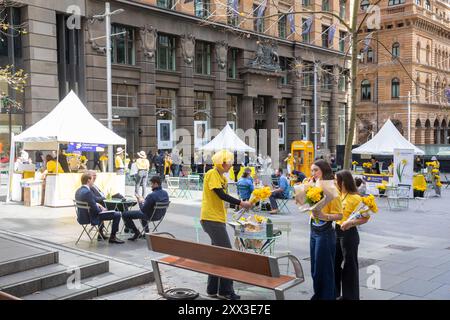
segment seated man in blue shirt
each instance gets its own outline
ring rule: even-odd
[[[161,178],[158,176],[153,176],[150,181],[153,192],[148,194],[145,200],[140,196],[136,195],[140,209],[140,210],[127,211],[122,214],[123,219],[126,227],[134,232],[134,236],[127,240],[134,241],[139,238],[140,234],[138,230],[133,221],[133,219],[140,219],[147,232],[148,232],[148,223],[152,217],[154,209],[156,202],[162,202],[166,203],[169,202],[169,197],[167,192],[161,188]],[[162,217],[156,217],[159,221]]]
[[[251,170],[250,168],[246,168],[242,176],[237,183],[238,191],[239,196],[241,200],[246,201],[250,199],[251,195],[254,190],[253,178],[251,176]]]
[[[277,199],[288,199],[289,195],[289,188],[290,188],[288,180],[284,174],[283,175],[283,171],[281,168],[276,171],[276,175],[279,179],[279,184],[278,188],[272,191],[272,195],[269,198],[272,210],[268,213],[272,214],[276,214],[279,212],[278,207],[276,200]]]

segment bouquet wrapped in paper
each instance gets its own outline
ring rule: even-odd
[[[299,204],[299,208],[300,212],[308,212],[314,210],[320,210],[331,201],[339,196],[339,194],[334,182],[334,180],[320,180],[315,183],[310,182],[300,185],[294,187],[295,191],[295,195],[296,203]],[[316,223],[318,223],[318,219],[316,218]]]
[[[369,218],[371,215],[371,213],[376,213],[378,212],[378,208],[375,199],[374,195],[370,195],[362,198],[362,201],[357,208],[349,217],[347,220],[349,221],[362,218]]]
[[[270,187],[266,187],[262,188],[258,188],[253,191],[251,197],[250,201],[252,204],[256,204],[258,202],[268,199],[271,195],[271,191]]]

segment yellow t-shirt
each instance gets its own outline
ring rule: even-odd
[[[343,211],[343,219],[335,222],[338,223],[336,224],[342,225],[342,223],[346,221],[349,217],[356,209],[358,207],[362,200],[360,195],[356,194],[343,194],[341,196]]]
[[[136,165],[138,170],[149,170],[150,164],[148,159],[140,158],[136,160]]]
[[[227,211],[224,204],[224,201],[219,198],[213,189],[221,188],[225,191],[227,187],[227,182],[226,178],[222,175],[215,168],[210,170],[206,173],[204,177],[203,194],[201,212],[201,220],[215,221],[217,222],[226,223]]]
[[[343,211],[341,198],[339,197],[337,197],[327,204],[325,206],[321,211],[325,214],[342,214]],[[314,220],[314,217],[311,213],[311,216]]]
[[[119,154],[117,157],[116,155],[115,162],[115,168],[117,169],[126,167],[124,165],[124,163],[122,158]]]
[[[55,160],[51,160],[47,162],[46,167],[48,173],[56,173],[56,171],[57,164]],[[61,166],[62,165],[58,165],[58,171],[57,173],[64,173],[64,171]]]

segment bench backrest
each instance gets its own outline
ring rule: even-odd
[[[275,257],[267,256],[239,251],[227,248],[192,242],[168,237],[156,234],[146,234],[149,249],[155,252],[176,256],[197,261],[245,271],[272,277],[279,277],[280,275],[277,261]]]

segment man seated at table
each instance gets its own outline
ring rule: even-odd
[[[126,227],[134,232],[134,236],[127,240],[133,241],[137,240],[140,235],[138,228],[134,225],[133,219],[140,219],[144,228],[145,226],[145,231],[148,232],[148,223],[152,217],[154,209],[155,204],[158,202],[162,202],[166,203],[169,202],[169,197],[167,192],[161,188],[161,178],[158,176],[154,176],[150,179],[151,183],[152,192],[147,195],[145,199],[139,195],[136,195],[140,210],[136,210],[128,211],[124,212],[122,216]]]
[[[79,201],[87,202],[89,206],[89,212],[91,223],[94,224],[99,225],[99,233],[102,238],[107,239],[104,233],[103,221],[106,221],[113,220],[111,234],[109,239],[109,243],[114,243],[121,244],[125,242],[115,237],[118,230],[121,216],[119,212],[108,211],[101,205],[96,203],[95,198],[91,190],[94,182],[92,172],[88,171],[82,174],[81,180],[82,186],[76,191],[75,198],[78,202]],[[87,210],[85,209],[78,209],[81,210]]]
[[[106,198],[106,196],[105,195],[95,183],[97,175],[96,171],[92,170],[87,171],[90,172],[93,180],[93,184],[92,185],[91,190],[94,196],[96,203],[100,204],[100,205],[104,206],[104,202],[103,202]]]
[[[278,207],[278,203],[277,205],[276,199],[288,199],[289,195],[289,184],[288,180],[284,174],[283,175],[283,171],[280,167],[280,169],[276,170],[275,174],[278,179],[279,177],[279,181],[278,188],[272,191],[272,195],[269,198],[270,204],[272,210],[268,213],[272,214],[276,214],[279,212]]]

